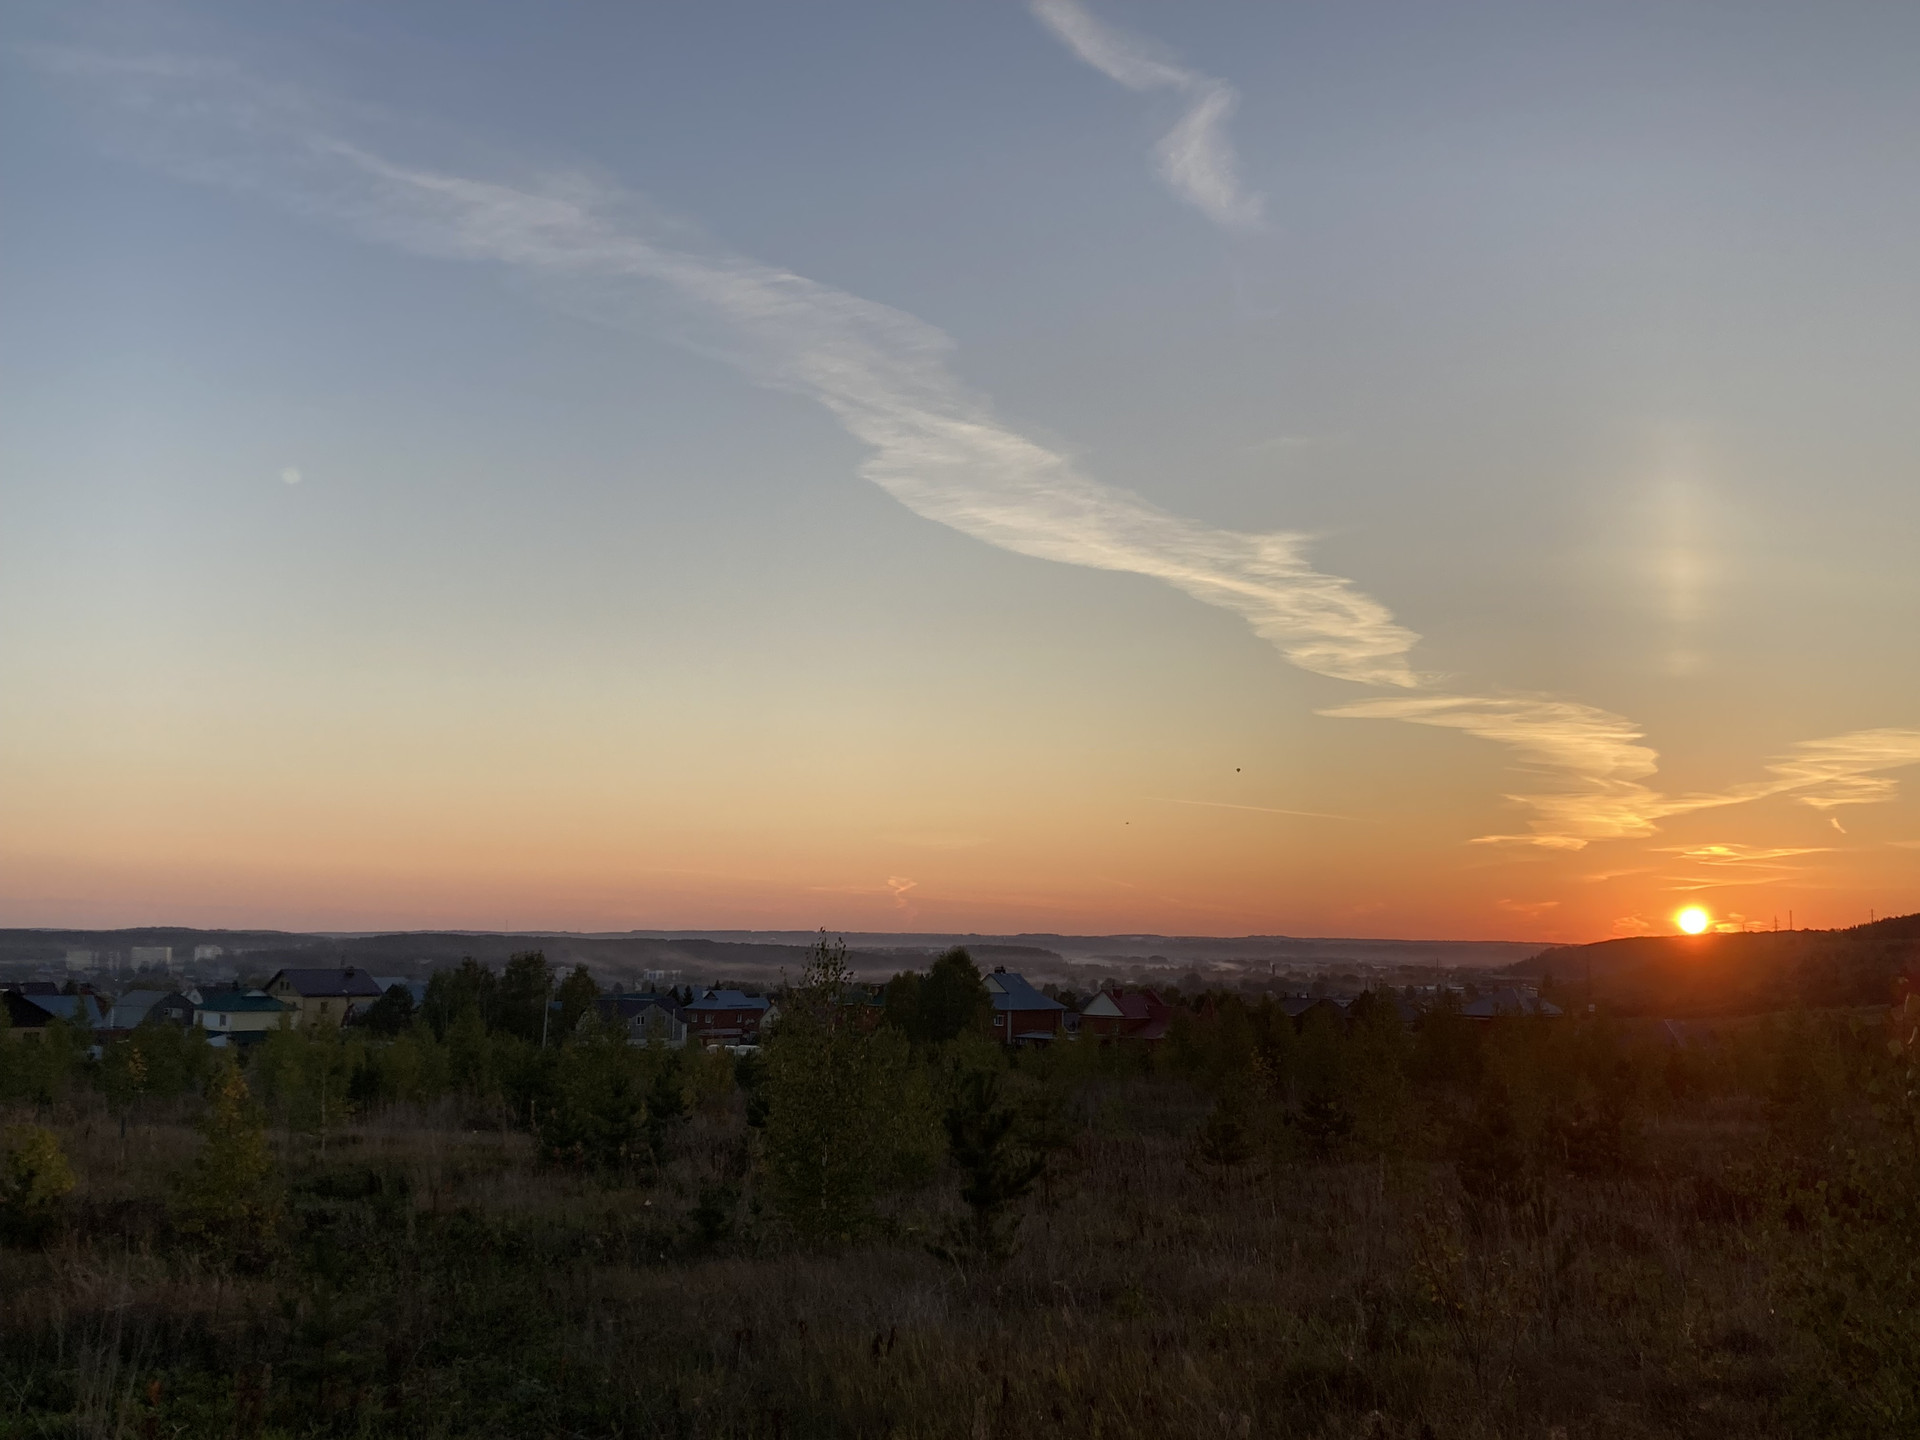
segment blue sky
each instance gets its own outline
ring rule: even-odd
[[[1053,5],[595,7],[557,17],[512,6],[23,6],[9,13],[0,134],[0,506],[0,780],[17,798],[0,840],[17,919],[245,917],[249,923],[811,924],[1564,935],[1653,926],[1708,881],[1726,915],[1897,909],[1912,866],[1897,771],[1920,754],[1912,663],[1914,186],[1920,108],[1902,67],[1920,18],[1884,8]],[[806,303],[773,322],[752,307],[797,285]]]

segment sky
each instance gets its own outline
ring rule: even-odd
[[[0,29],[0,924],[484,929],[787,928],[1588,940],[1665,931],[1693,904],[1722,926],[1834,926],[1920,908],[1916,362],[1920,362],[1918,11],[1882,5],[1123,4],[1121,0],[524,7],[519,4],[25,4]]]

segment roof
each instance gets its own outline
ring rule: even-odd
[[[983,977],[988,989],[993,1009],[1000,1011],[1064,1011],[1067,1007],[1036,989],[1020,975],[997,968]]]
[[[1563,1013],[1561,1008],[1534,995],[1511,987],[1503,987],[1486,994],[1462,1007],[1460,1014],[1470,1018],[1488,1018],[1511,1015],[1559,1016]]]
[[[1332,997],[1293,996],[1282,998],[1279,1003],[1282,1010],[1291,1018],[1297,1018],[1314,1008],[1323,1005],[1331,1006],[1337,1013],[1344,1014],[1346,1010],[1346,1003]]]
[[[60,993],[60,985],[54,981],[40,980],[28,980],[9,987],[28,997],[56,995]]]
[[[635,1019],[650,1010],[658,1009],[672,1015],[680,1008],[676,997],[654,993],[616,993],[600,995],[596,1000],[596,1008],[604,1019]]]
[[[227,991],[206,993],[196,1007],[197,1010],[217,1013],[266,1012],[280,1012],[288,1008],[283,1002],[270,996],[254,992]]]
[[[0,1000],[4,1000],[8,1023],[12,1028],[41,1029],[54,1019],[53,1013],[37,1004],[37,999],[53,998],[44,996],[31,999],[15,990],[10,989],[0,993]]]
[[[97,997],[90,995],[35,994],[28,1002],[55,1018],[90,1027],[104,1024],[106,1012]]]
[[[1121,1032],[1122,1038],[1151,1041],[1162,1039],[1168,1034],[1173,1009],[1151,989],[1132,990],[1115,988],[1097,993],[1083,1009],[1083,1015],[1125,1022],[1127,1028]]]
[[[410,996],[416,1006],[423,1002],[427,987],[427,981],[401,976],[373,976],[373,982],[378,988],[382,996],[398,985]]]
[[[736,989],[707,990],[683,1008],[691,1011],[719,1011],[750,1010],[763,1011],[769,1008],[770,1003],[765,997],[748,995]]]
[[[301,968],[280,970],[269,983],[269,988],[284,980],[301,998],[378,998],[385,991],[368,971],[352,967],[340,969]]]
[[[143,1022],[154,1007],[171,992],[156,990],[133,990],[122,995],[110,1009],[106,1023],[109,1028],[119,1029],[136,1027]]]

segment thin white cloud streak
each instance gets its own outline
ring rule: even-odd
[[[1777,863],[1784,859],[1806,855],[1833,853],[1833,847],[1762,847],[1733,843],[1693,846],[1661,847],[1661,853],[1673,854],[1700,864],[1729,867],[1754,866],[1771,870],[1788,870],[1798,868]]]
[[[1313,569],[1302,533],[1242,533],[1182,518],[1081,473],[1071,460],[1006,427],[946,366],[950,338],[909,314],[712,247],[693,247],[616,188],[572,173],[520,186],[405,164],[345,138],[324,106],[207,63],[42,52],[40,64],[104,85],[139,113],[147,158],[189,178],[249,190],[369,238],[429,256],[496,262],[559,284],[598,320],[642,328],[641,310],[664,291],[701,327],[692,344],[731,360],[766,385],[808,395],[872,450],[860,472],[916,513],[1000,548],[1062,563],[1146,575],[1239,616],[1295,665],[1315,673],[1360,683],[1412,687],[1407,653],[1418,638],[1348,580]]]
[[[1650,812],[1661,800],[1643,781],[1657,771],[1657,752],[1640,743],[1643,733],[1624,717],[1576,702],[1526,697],[1496,698],[1441,694],[1363,700],[1323,710],[1321,714],[1344,718],[1389,719],[1459,730],[1508,746],[1522,766],[1557,776],[1559,788],[1507,797],[1533,812],[1531,835],[1481,837],[1480,843],[1522,842],[1547,848],[1581,849],[1590,841],[1652,834]]]
[[[1238,104],[1238,93],[1229,83],[1179,65],[1157,54],[1152,45],[1101,22],[1075,0],[1032,0],[1032,11],[1081,61],[1135,92],[1170,90],[1189,97],[1191,103],[1174,127],[1153,147],[1157,174],[1167,187],[1223,228],[1241,230],[1259,229],[1264,219],[1262,197],[1243,188],[1225,125]]]
[[[1389,719],[1456,729],[1503,744],[1515,752],[1521,765],[1556,778],[1557,789],[1512,794],[1507,798],[1533,813],[1528,835],[1483,835],[1476,844],[1521,843],[1545,848],[1576,850],[1596,840],[1644,838],[1657,832],[1659,821],[1678,815],[1785,795],[1818,809],[1889,800],[1897,794],[1897,780],[1881,772],[1920,763],[1920,731],[1891,729],[1861,731],[1805,742],[1765,766],[1768,778],[1720,791],[1669,797],[1645,783],[1657,770],[1658,753],[1642,743],[1642,731],[1626,718],[1577,702],[1521,697],[1499,698],[1426,694],[1379,698],[1333,707],[1319,713],[1335,717]]]

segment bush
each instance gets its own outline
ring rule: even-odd
[[[33,1245],[42,1243],[58,1221],[65,1198],[74,1188],[77,1180],[55,1134],[42,1126],[24,1125],[8,1128],[0,1138],[0,1237],[12,1243]]]

